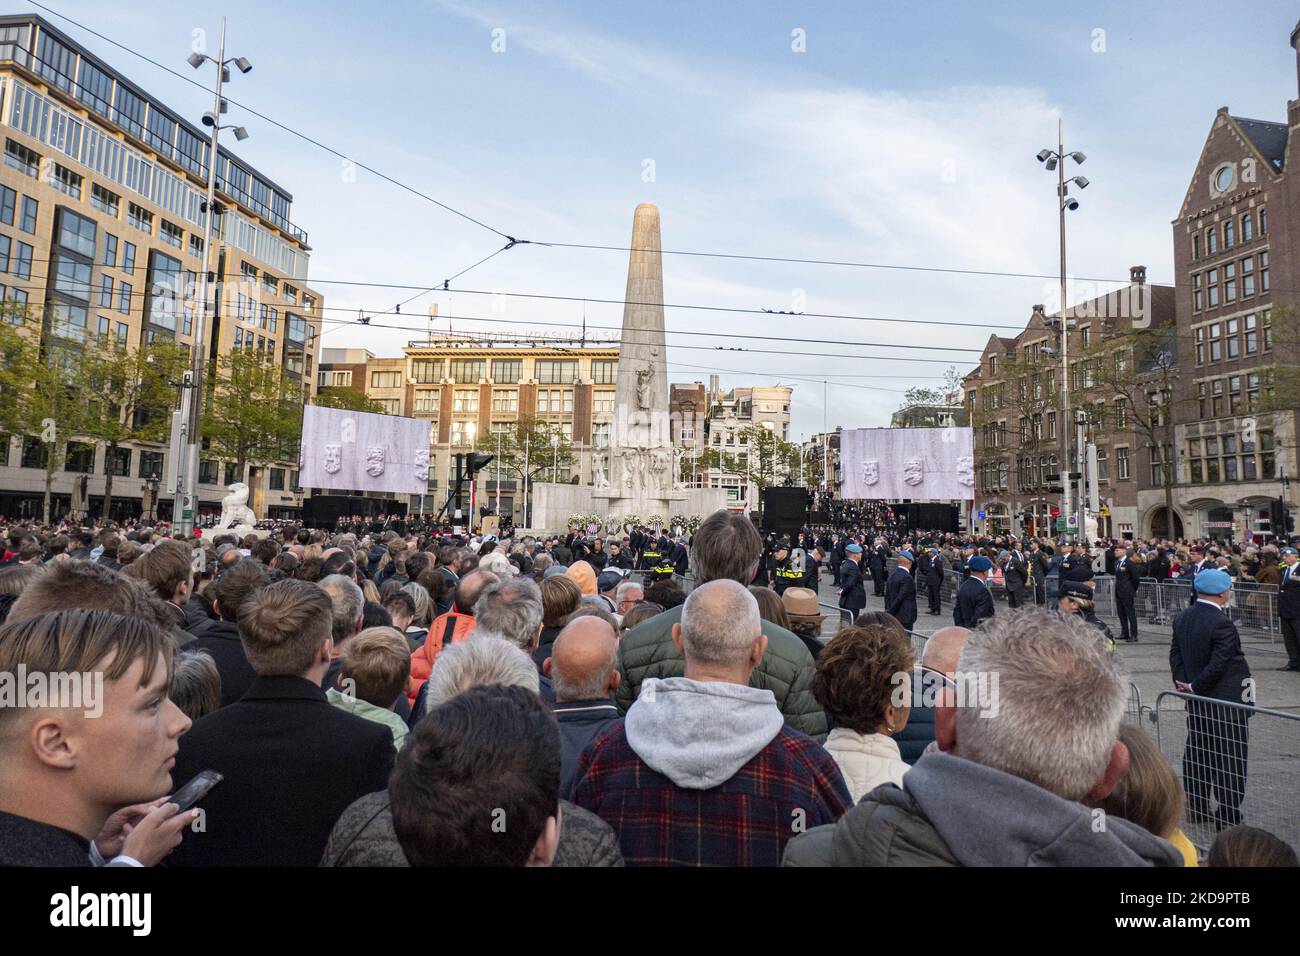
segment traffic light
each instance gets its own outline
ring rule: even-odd
[[[1269,500],[1269,530],[1279,538],[1288,532],[1287,522],[1288,518],[1283,498]]]
[[[471,475],[485,467],[494,459],[494,455],[481,452],[471,452],[466,455],[466,470]]]

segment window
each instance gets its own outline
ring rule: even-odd
[[[117,261],[118,240],[114,235],[106,233],[103,254],[100,261],[102,265],[116,267]]]
[[[189,241],[189,251],[191,255],[197,258],[202,258],[204,246],[204,239],[200,236],[196,234],[191,234]]]
[[[199,465],[199,480],[201,484],[210,484],[214,485],[217,483],[219,474],[219,462],[209,459],[201,459]]]
[[[1259,277],[1259,287],[1262,292],[1266,292],[1270,290],[1269,273],[1269,251],[1265,250],[1259,253],[1260,262]]]
[[[592,381],[596,384],[616,384],[617,378],[617,360],[592,360]]]
[[[66,461],[64,470],[74,473],[92,473],[95,454],[95,446],[81,442],[69,442],[66,451]]]
[[[160,229],[159,234],[161,239],[168,244],[176,248],[181,248],[183,241],[184,232],[180,227],[164,219],[160,221]]]
[[[1235,227],[1234,220],[1228,219],[1223,223],[1224,237],[1224,243],[1225,249],[1231,249],[1235,247]]]
[[[41,156],[33,151],[10,139],[6,139],[5,164],[33,178],[38,178]]]
[[[109,336],[111,328],[111,321],[107,316],[99,315],[97,321],[97,334],[101,339],[105,339]]]
[[[129,330],[126,323],[118,322],[116,325],[116,333],[117,343],[120,348],[124,348],[128,345]]]
[[[554,389],[539,389],[537,395],[537,408],[538,414],[560,415],[571,414],[573,410],[573,388],[564,389],[556,388]]]
[[[477,389],[454,389],[453,394],[453,413],[477,413],[479,402],[479,393]]]
[[[13,225],[15,210],[17,193],[11,188],[4,186],[0,186],[0,221],[7,225]]]
[[[436,388],[415,389],[414,398],[414,413],[436,413],[440,411],[441,390]]]
[[[44,443],[38,437],[26,436],[23,441],[21,468],[44,468],[47,460],[48,451]]]
[[[518,409],[518,389],[493,389],[492,396],[492,412],[497,413],[516,413]]]
[[[93,260],[95,249],[95,239],[96,225],[93,220],[76,214],[65,208],[60,208],[58,244],[85,257],[88,266]]]
[[[501,383],[516,383],[522,378],[522,361],[518,359],[493,359],[491,367],[491,377],[494,382]]]
[[[1199,327],[1194,330],[1194,335],[1196,358],[1196,364],[1200,365],[1204,364],[1206,355],[1205,334],[1205,327]]]
[[[371,373],[371,388],[394,388],[401,387],[401,373],[397,371],[375,371]]]
[[[54,174],[50,181],[51,186],[75,199],[81,199],[82,193],[83,177],[59,164],[54,165]]]
[[[67,255],[61,250],[54,255],[54,290],[76,299],[83,300],[88,299],[91,279],[91,264]]]
[[[118,216],[120,197],[99,184],[92,184],[91,197],[91,203],[94,208],[115,218]]]
[[[164,473],[164,456],[162,452],[141,451],[140,455],[138,476],[143,479],[147,479],[156,476],[161,478]]]
[[[1253,216],[1248,212],[1241,216],[1241,238],[1243,243],[1252,241],[1254,237],[1253,232]]]
[[[1115,449],[1116,455],[1116,462],[1117,478],[1120,480],[1126,480],[1130,478],[1129,448],[1125,447],[1118,447]]]
[[[236,463],[226,463],[224,469],[224,484],[229,485],[234,483],[242,477],[237,473]]]
[[[381,413],[391,415],[398,415],[400,412],[400,399],[396,398],[386,398],[382,399],[375,399],[376,403],[380,406]]]
[[[1243,319],[1245,350],[1246,354],[1255,354],[1258,350],[1258,342],[1257,319],[1255,313],[1245,315]]]
[[[593,392],[593,414],[598,415],[613,415],[615,407],[615,392],[611,390],[602,390]]]
[[[1208,331],[1210,350],[1210,362],[1217,362],[1222,360],[1222,335],[1221,331],[1222,327],[1220,323],[1212,323],[1209,327]]]
[[[1202,308],[1203,299],[1202,284],[1202,273],[1192,273],[1193,305],[1193,310],[1199,312]]]
[[[133,288],[130,283],[120,282],[118,292],[118,304],[117,311],[126,314],[130,314],[133,292]]]
[[[128,203],[128,215],[127,220],[129,225],[146,233],[152,233],[152,229],[153,213],[134,203]]]
[[[1240,355],[1239,326],[1239,319],[1227,319],[1225,323],[1226,335],[1226,354],[1229,359],[1236,358]]]
[[[130,473],[132,454],[131,449],[119,447],[110,451],[105,457],[105,475],[110,473],[116,477],[127,477]]]
[[[17,251],[13,271],[15,275],[23,279],[30,279],[31,273],[31,266],[33,259],[33,247],[26,243],[17,242]]]
[[[1206,277],[1208,297],[1208,306],[1211,308],[1218,306],[1219,302],[1219,270],[1216,268],[1207,269]]]
[[[1262,238],[1268,234],[1267,214],[1265,206],[1259,209],[1259,234]]]
[[[1228,262],[1223,266],[1224,274],[1224,302],[1235,302],[1237,295],[1236,270],[1236,262]]]
[[[136,245],[130,242],[124,242],[124,249],[122,267],[121,267],[124,272],[130,273],[134,271],[136,266]]]
[[[598,422],[593,424],[592,431],[592,443],[595,448],[604,448],[609,447],[611,439],[612,429],[612,423],[608,422]]]
[[[1200,258],[1200,239],[1199,234],[1193,234],[1192,239],[1192,258],[1196,259]]]
[[[1047,437],[1050,441],[1056,439],[1057,423],[1057,413],[1054,411],[1049,411],[1047,417]]]
[[[1254,295],[1255,291],[1254,258],[1249,256],[1241,260],[1242,286],[1242,296]]]
[[[277,468],[271,468],[269,475],[269,488],[272,490],[278,490],[283,491],[285,488],[285,469]]]
[[[412,372],[415,382],[419,384],[428,384],[440,382],[442,376],[443,364],[442,360],[417,359],[412,362]]]
[[[1108,452],[1106,448],[1098,447],[1096,452],[1097,466],[1096,476],[1098,481],[1109,481],[1109,473]]]
[[[450,437],[450,444],[458,446],[466,446],[472,444],[476,430],[476,423],[471,421],[455,421],[451,421]]]
[[[1083,326],[1079,329],[1081,337],[1081,343],[1085,348],[1089,346],[1090,342],[1090,326]]]
[[[11,239],[6,235],[0,234],[0,272],[8,272],[10,264]]]
[[[578,364],[576,360],[537,360],[535,364],[535,377],[540,384],[572,384],[577,377],[577,368]]]
[[[1205,234],[1207,255],[1213,255],[1217,253],[1218,249],[1218,239],[1216,227],[1212,226],[1207,228]]]
[[[451,359],[450,364],[450,376],[455,384],[477,384],[484,376],[485,363],[483,359]]]
[[[278,294],[278,280],[273,276],[264,272],[262,278],[262,282],[263,290],[268,294],[273,296]]]
[[[28,196],[23,196],[21,217],[20,222],[20,228],[25,232],[35,234],[37,225],[39,202],[33,198]]]

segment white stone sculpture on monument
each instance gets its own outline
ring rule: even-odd
[[[242,529],[241,534],[251,531],[257,520],[248,503],[250,491],[247,485],[241,482],[235,482],[228,486],[229,494],[222,499],[222,513],[217,526],[219,530]]]
[[[605,488],[609,487],[609,481],[607,477],[603,462],[604,456],[600,453],[595,453],[592,457],[593,481],[593,486],[597,488]]]
[[[673,449],[673,488],[677,490],[685,488],[685,485],[682,474],[683,471],[682,464],[685,453],[684,448],[678,446]]]
[[[652,364],[636,371],[636,384],[637,402],[639,409],[651,409],[651,389],[654,373],[654,368]]]

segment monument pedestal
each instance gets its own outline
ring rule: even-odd
[[[723,489],[673,489],[664,497],[644,497],[613,488],[597,488],[567,484],[538,483],[532,486],[532,507],[529,526],[536,531],[557,532],[567,529],[571,514],[589,514],[618,519],[633,513],[646,522],[654,514],[668,522],[675,517],[707,516],[727,507],[727,492]]]

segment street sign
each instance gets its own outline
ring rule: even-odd
[[[1102,505],[1099,510],[1099,515],[1102,517],[1108,517],[1110,514],[1110,508],[1106,505]]]
[[[1073,529],[1077,529],[1078,525],[1078,518],[1077,514],[1071,514],[1066,519],[1068,528]]]
[[[978,510],[978,518],[981,520],[985,520],[987,516],[985,510]]]
[[[1062,517],[1058,517],[1056,521],[1056,530],[1059,532],[1064,532],[1066,529],[1066,519]]]

